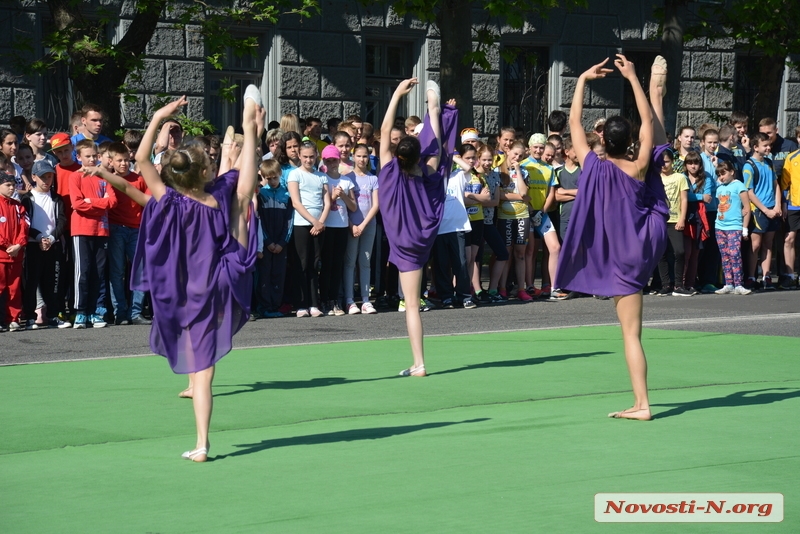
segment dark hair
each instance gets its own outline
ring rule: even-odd
[[[709,135],[717,135],[719,139],[719,131],[713,128],[708,128],[703,132],[702,139],[705,142],[706,137]]]
[[[143,137],[143,134],[141,130],[127,130],[123,136],[123,142],[127,148],[131,151],[136,151],[140,144]]]
[[[561,135],[557,134],[551,134],[547,139],[547,141],[552,143],[555,141],[557,141],[563,144],[563,139]]]
[[[33,134],[47,128],[47,125],[44,120],[38,118],[34,118],[27,122],[25,129],[25,135]],[[27,143],[27,138],[24,138],[24,143]]]
[[[22,150],[27,150],[31,151],[32,154],[33,152],[33,150],[31,146],[27,144],[23,144],[21,145],[20,145],[17,152],[17,155],[18,157]]]
[[[369,148],[366,144],[362,143],[358,143],[353,149],[353,153],[355,153],[356,150],[363,149],[367,150],[368,155],[369,153]]]
[[[632,133],[632,125],[627,119],[621,116],[612,116],[606,120],[603,131],[603,137],[605,144],[606,153],[610,156],[615,157],[622,157],[626,155],[632,142],[631,131]]]
[[[730,124],[734,125],[736,124],[743,123],[747,124],[749,122],[749,118],[747,114],[741,111],[733,111],[730,116],[729,120]]]
[[[720,141],[727,141],[735,134],[735,130],[733,126],[727,124],[722,126],[719,130],[719,135]]]
[[[181,189],[188,190],[196,189],[207,182],[206,170],[209,166],[209,160],[202,146],[197,142],[189,141],[173,151],[165,163],[166,152],[162,157],[162,174],[168,177],[168,182]]]
[[[0,129],[0,144],[4,141],[6,137],[11,136],[15,137],[14,138],[15,142],[17,142],[17,134],[11,130],[7,129],[3,128],[5,129]]]
[[[322,124],[322,122],[320,118],[311,116],[313,117],[307,117],[305,120],[306,125],[309,125],[314,122]]]
[[[701,156],[697,151],[689,151],[684,159],[684,166],[691,164],[699,164],[700,171],[693,186],[693,190],[695,193],[699,193],[703,191],[706,178]],[[687,169],[686,175],[690,176]]]
[[[80,109],[80,114],[81,118],[85,118],[89,112],[96,112],[102,115],[104,114],[103,109],[98,105],[91,103],[87,103]]]
[[[573,143],[571,137],[572,136],[568,134],[564,136],[563,135],[562,142],[563,140],[562,150],[565,151],[570,149],[573,147]]]
[[[298,143],[298,147],[303,144],[302,138],[297,132],[293,131],[288,131],[283,134],[280,140],[280,152],[278,158],[279,163],[282,165],[286,165],[290,164],[290,160],[286,154],[286,143],[290,140],[294,140]]]
[[[413,136],[405,136],[397,143],[396,156],[401,170],[407,173],[411,172],[418,163],[420,159],[421,147],[419,140]]]
[[[757,132],[751,135],[751,147],[753,142],[756,145],[763,141],[769,141],[769,136],[766,134],[762,132]]]
[[[735,170],[733,163],[728,160],[718,160],[716,170],[717,177],[721,174],[720,170],[726,170],[734,174]]]
[[[559,132],[563,131],[566,127],[568,117],[564,111],[556,110],[551,112],[547,120],[547,124],[549,131],[554,132]]]
[[[502,137],[503,133],[512,133],[516,139],[517,135],[517,131],[514,127],[508,126],[506,126],[501,128],[497,136],[497,138],[498,138]]]
[[[338,140],[343,138],[347,138],[348,142],[352,142],[352,138],[347,132],[340,130],[341,131],[337,131],[333,138],[333,143],[335,144]]]
[[[468,152],[473,151],[477,152],[477,148],[470,144],[466,143],[462,144],[458,151],[462,156],[466,154]]]
[[[326,126],[329,130],[333,128],[337,128],[338,126],[342,121],[340,118],[331,118],[326,122]]]

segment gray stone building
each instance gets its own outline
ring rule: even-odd
[[[255,82],[261,89],[271,120],[286,112],[325,119],[358,113],[368,122],[379,123],[390,95],[399,80],[413,75],[423,80],[438,78],[440,42],[437,28],[397,14],[390,8],[368,8],[353,0],[322,0],[321,15],[307,19],[285,16],[275,25],[235,30],[245,36],[255,36],[260,44],[259,57],[230,57],[225,71],[211,70],[204,61],[204,47],[195,27],[174,29],[176,11],[168,11],[149,45],[143,75],[130,83],[136,100],[121,104],[126,126],[140,127],[159,94],[189,95],[189,116],[208,119],[219,129],[236,120],[239,104],[226,102],[215,96],[223,78],[243,86]],[[503,61],[497,48],[488,51],[491,70],[474,72],[474,125],[487,135],[510,123],[526,132],[541,131],[548,112],[569,107],[578,74],[601,58],[622,51],[635,62],[644,76],[659,48],[658,24],[652,11],[660,2],[590,0],[588,8],[574,11],[554,9],[546,20],[531,17],[520,31],[495,23],[493,27],[501,35],[500,46],[517,48],[520,52],[513,64]],[[736,49],[732,41],[710,43],[700,39],[686,43],[682,69],[678,124],[718,123],[734,109],[748,110],[755,98],[756,82],[753,78],[758,58]],[[13,115],[44,117],[55,128],[64,128],[71,111],[71,90],[64,70],[40,77],[21,77],[5,59],[0,65],[0,124],[6,124]],[[8,57],[18,35],[26,35],[38,43],[49,14],[42,4],[28,0],[16,0],[0,7],[0,57]],[[607,114],[634,113],[633,97],[619,77],[591,83],[585,103],[587,123]],[[777,116],[781,132],[791,132],[800,122],[800,74],[787,67]],[[90,0],[94,4],[118,8],[123,17],[115,31],[121,36],[129,23],[134,3],[127,0]],[[422,91],[413,91],[400,115],[421,114],[424,108]],[[475,11],[476,25],[485,25],[486,13]]]

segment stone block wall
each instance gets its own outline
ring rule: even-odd
[[[3,59],[0,63],[0,125],[7,126],[12,116],[21,115],[28,117],[36,116],[37,110],[37,95],[39,82],[35,76],[25,76],[19,73],[14,67],[12,58],[31,41],[35,42],[39,37],[39,26],[37,22],[37,14],[33,9],[21,10],[12,5],[4,5],[0,10],[0,55]],[[20,61],[34,60],[34,53],[21,52]]]

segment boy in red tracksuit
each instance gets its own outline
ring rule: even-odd
[[[13,198],[16,186],[15,176],[0,172],[0,297],[6,295],[6,302],[5,309],[0,309],[0,331],[5,331],[4,320],[8,320],[8,330],[15,331],[24,329],[20,321],[20,317],[22,310],[22,297],[21,288],[24,248],[27,243],[27,235],[29,227],[29,221],[22,204]]]
[[[70,174],[70,195],[73,211],[71,217],[71,231],[75,256],[74,278],[75,282],[75,293],[74,308],[77,315],[72,328],[86,328],[87,320],[94,328],[101,328],[107,325],[103,317],[105,313],[106,284],[105,277],[109,227],[108,210],[116,207],[117,201],[113,188],[102,178],[83,173],[83,169]],[[94,167],[97,160],[97,148],[93,141],[87,139],[79,142],[76,146],[79,161],[84,169]]]

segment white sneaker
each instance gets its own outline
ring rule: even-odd
[[[35,330],[39,328],[34,319],[28,319],[26,325],[26,330]]]
[[[726,285],[721,288],[715,291],[716,294],[729,294],[734,293],[735,290],[733,285]]]
[[[298,309],[296,313],[296,317],[301,318],[309,317],[309,311],[306,309]]]
[[[739,295],[747,295],[751,294],[752,291],[743,287],[744,286],[737,286],[734,290],[734,294]]]
[[[13,321],[8,324],[8,329],[10,332],[21,331],[25,329],[24,327],[17,322]]]
[[[320,317],[324,315],[323,312],[319,309],[315,307],[311,307],[309,310],[310,315],[313,317]]]
[[[378,310],[376,310],[371,302],[364,302],[361,308],[361,312],[364,314],[376,314]]]
[[[406,304],[404,299],[401,299],[399,302],[398,308],[398,312],[405,312],[406,310]]]
[[[360,314],[361,310],[359,309],[358,305],[353,302],[348,305],[348,312],[346,312],[350,315],[353,315]]]

